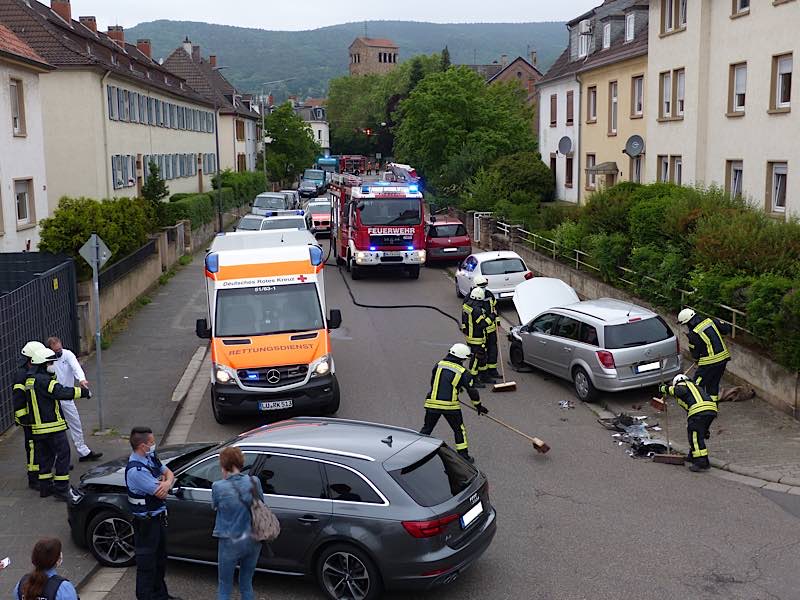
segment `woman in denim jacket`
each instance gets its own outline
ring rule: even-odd
[[[227,600],[231,597],[235,567],[239,565],[239,587],[242,600],[254,600],[252,581],[262,544],[251,537],[252,530],[250,509],[254,483],[258,494],[263,494],[259,479],[240,473],[244,467],[244,455],[238,447],[227,447],[219,455],[223,479],[214,483],[212,487],[212,503],[216,513],[215,527],[212,535],[218,539],[218,600]]]

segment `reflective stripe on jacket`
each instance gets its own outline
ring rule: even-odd
[[[706,318],[693,326],[687,335],[689,342],[689,346],[693,357],[697,359],[698,366],[713,364],[730,359],[731,356],[722,336],[720,329],[723,324],[710,318]],[[723,329],[729,330],[729,327],[723,327]]]
[[[488,320],[480,303],[476,305],[469,301],[462,304],[462,322],[461,327],[466,339],[466,344],[479,345],[483,345],[486,341],[486,332]]]
[[[488,319],[488,323],[486,329],[487,334],[493,333],[497,331],[499,316],[497,310],[497,298],[488,289],[484,288],[486,297],[485,302],[487,308],[486,312]]]
[[[28,377],[25,382],[31,414],[31,426],[33,435],[41,435],[67,430],[67,425],[61,413],[59,400],[74,400],[85,396],[86,391],[79,387],[68,387],[62,386],[54,379],[44,373],[37,373]]]
[[[687,411],[689,417],[704,412],[718,413],[717,403],[713,401],[707,393],[691,381],[681,381],[677,385],[668,387],[668,393],[676,397],[678,405],[682,408]]]
[[[462,365],[445,359],[438,362],[433,371],[431,385],[431,389],[425,401],[424,407],[429,409],[448,410],[460,410],[459,393],[461,388],[472,390],[474,383],[473,376]],[[476,406],[479,402],[478,395],[471,391],[470,396]]]

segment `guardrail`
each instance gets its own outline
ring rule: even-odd
[[[152,255],[157,253],[157,239],[151,239],[141,247],[108,267],[99,274],[98,279],[99,287],[102,288],[116,281],[137,267],[145,259]]]

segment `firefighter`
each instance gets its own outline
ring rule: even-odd
[[[486,370],[486,329],[488,325],[488,319],[485,309],[484,302],[485,296],[483,288],[475,287],[470,293],[469,298],[462,304],[462,318],[461,329],[465,336],[465,340],[471,351],[471,357],[468,370],[475,380],[475,387],[482,388],[486,386],[482,383],[488,376]]]
[[[659,392],[676,397],[678,405],[688,412],[687,427],[690,449],[691,464],[690,469],[695,472],[701,472],[710,470],[710,464],[705,440],[710,437],[710,427],[718,412],[717,403],[713,401],[708,393],[693,382],[685,375],[679,374],[674,377],[671,387],[661,384]]]
[[[486,363],[486,372],[488,377],[495,378],[500,378],[501,376],[497,369],[498,353],[498,339],[497,332],[499,325],[499,315],[497,309],[497,300],[493,293],[488,289],[488,280],[485,276],[477,275],[473,281],[474,285],[483,289],[485,296],[485,310],[488,319],[488,323],[486,329],[486,350],[487,354]]]
[[[678,322],[688,327],[687,335],[690,352],[698,365],[694,381],[705,390],[714,402],[718,402],[720,383],[731,355],[722,336],[731,333],[731,326],[715,318],[704,318],[691,309],[685,308],[678,314]]]
[[[39,462],[39,475],[40,497],[54,496],[57,500],[66,501],[69,482],[70,448],[66,433],[67,425],[61,413],[59,400],[91,397],[91,392],[86,388],[61,386],[54,377],[56,356],[51,350],[44,348],[35,351],[31,360],[32,366],[27,375],[25,386],[32,415],[31,426],[36,452]]]
[[[30,341],[22,348],[21,353],[25,360],[19,365],[13,382],[12,401],[14,410],[15,424],[23,428],[24,438],[24,447],[26,459],[26,469],[28,480],[28,487],[35,490],[39,490],[39,468],[36,456],[34,440],[31,425],[32,418],[25,386],[28,372],[32,366],[31,359],[35,351],[46,349],[43,343],[36,341]]]
[[[424,424],[419,433],[429,436],[442,415],[453,430],[455,438],[455,448],[460,455],[471,463],[475,461],[469,454],[467,436],[459,401],[459,392],[465,388],[479,416],[489,412],[482,404],[475,383],[475,377],[461,364],[472,355],[470,349],[466,344],[458,343],[452,346],[444,359],[438,362],[433,370],[431,380],[431,388],[424,405],[426,410]]]

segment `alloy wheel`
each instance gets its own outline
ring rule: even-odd
[[[322,579],[325,587],[330,596],[339,600],[362,600],[367,597],[370,590],[370,577],[367,568],[359,558],[348,552],[340,551],[332,554],[326,559],[322,567]]]
[[[124,564],[134,558],[135,552],[133,526],[123,518],[115,516],[110,516],[98,524],[92,532],[92,544],[97,554],[109,564]]]
[[[578,394],[581,399],[585,399],[589,394],[589,384],[587,375],[581,370],[577,370],[574,381],[576,390]]]

